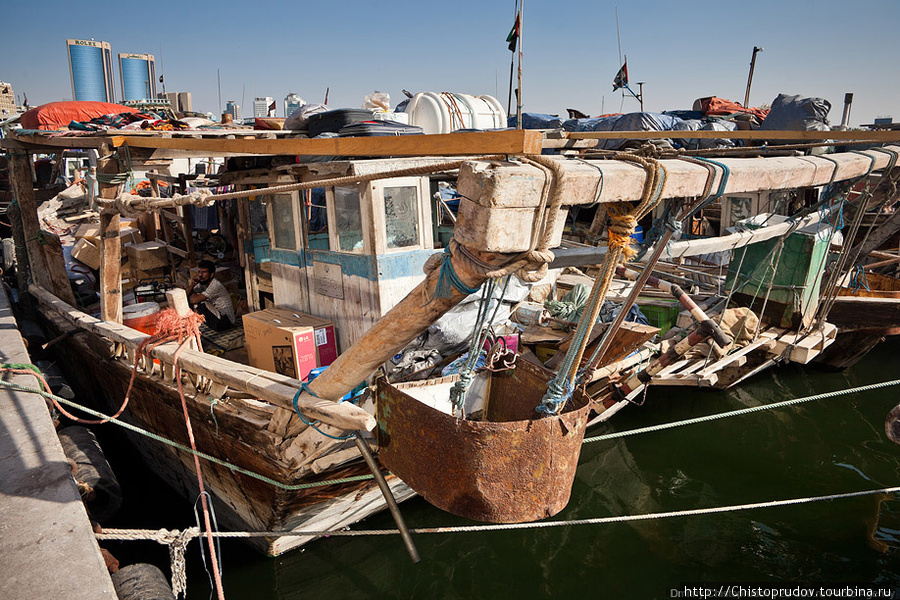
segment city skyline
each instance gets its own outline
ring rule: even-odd
[[[164,75],[166,88],[192,91],[195,111],[222,113],[227,99],[246,107],[257,97],[283,98],[293,91],[310,102],[322,102],[328,90],[330,107],[360,107],[364,96],[376,90],[390,93],[392,106],[403,100],[402,89],[492,95],[507,106],[511,54],[505,40],[514,19],[513,3],[478,3],[460,0],[453,11],[438,10],[436,6],[400,0],[387,15],[355,0],[339,7],[315,5],[303,8],[302,19],[294,4],[278,1],[256,16],[267,23],[259,32],[226,33],[245,8],[227,0],[214,10],[161,1],[160,10],[173,9],[200,33],[187,37],[162,28],[124,28],[114,11],[93,10],[91,15],[71,14],[56,0],[51,0],[39,34],[26,27],[11,28],[7,36],[10,47],[29,47],[29,53],[10,53],[0,63],[0,76],[34,105],[73,97],[64,84],[66,64],[60,40],[93,38],[108,41],[116,51],[155,54],[157,73]],[[712,95],[743,102],[753,46],[765,48],[757,59],[749,104],[769,104],[779,92],[828,99],[832,105],[830,121],[837,124],[844,93],[854,93],[850,124],[870,123],[878,116],[900,117],[900,76],[878,59],[899,50],[900,4],[893,0],[859,0],[848,20],[846,3],[835,0],[784,2],[760,0],[752,10],[725,4],[710,12],[706,3],[688,0],[673,7],[666,3],[637,0],[618,7],[622,54],[627,56],[631,82],[644,82],[645,110],[658,111],[690,108],[695,99]],[[612,80],[621,65],[617,40],[616,5],[576,0],[562,8],[532,1],[526,4],[522,30],[524,53],[524,111],[563,114],[568,107],[590,114],[637,111],[639,103],[612,91]],[[6,11],[11,22],[28,22],[27,10],[15,4]],[[350,19],[349,14],[365,14],[366,18]],[[221,71],[221,97],[216,72]]]

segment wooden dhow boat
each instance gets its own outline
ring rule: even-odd
[[[543,148],[576,145],[565,140],[545,140],[539,131],[508,131],[394,138],[288,139],[281,134],[240,132],[147,134],[112,131],[80,136],[22,130],[1,141],[10,158],[14,190],[20,213],[17,231],[20,278],[55,333],[62,363],[73,382],[110,412],[120,408],[134,370],[132,397],[120,419],[155,436],[130,434],[142,457],[163,479],[193,498],[198,490],[193,455],[184,449],[188,441],[178,387],[184,388],[206,487],[225,527],[273,533],[256,544],[275,555],[308,541],[312,536],[278,536],[288,530],[318,531],[347,526],[384,507],[382,495],[369,478],[354,440],[340,439],[348,433],[375,431],[374,407],[340,401],[432,323],[498,272],[544,272],[548,263],[564,264],[567,253],[559,251],[567,208],[600,203],[625,218],[635,206],[700,198],[714,185],[728,194],[821,186],[883,169],[891,163],[888,153],[867,151],[829,156],[723,159],[729,177],[683,159],[632,159],[621,154],[590,161],[540,156]],[[147,335],[122,324],[121,218],[157,214],[181,214],[183,204],[206,204],[203,194],[151,199],[122,195],[120,187],[128,170],[163,168],[169,157],[289,157],[285,160],[233,161],[219,179],[237,189],[228,201],[237,203],[239,245],[248,304],[255,310],[269,303],[334,321],[341,355],[310,383],[169,343],[148,350],[147,358],[134,357]],[[36,153],[57,153],[70,148],[96,150],[100,213],[100,313],[94,318],[79,307],[66,275],[63,249],[58,237],[44,230],[37,217],[30,157]],[[438,178],[454,179],[461,198],[453,239],[438,255],[432,225],[432,184]],[[311,235],[300,192],[317,187],[325,189],[328,230]],[[263,201],[269,226],[264,250],[254,244]],[[394,496],[401,500],[414,493],[394,474],[387,477]],[[342,160],[298,164],[297,156],[342,156]],[[375,437],[365,442],[378,450]],[[627,137],[641,132],[616,132]]]

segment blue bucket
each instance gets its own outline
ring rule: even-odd
[[[632,240],[636,243],[642,243],[644,238],[643,237],[643,231],[641,226],[636,226],[634,232],[631,236]]]

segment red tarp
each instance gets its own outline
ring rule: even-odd
[[[89,101],[65,101],[45,104],[29,110],[22,114],[20,121],[23,129],[56,130],[66,128],[72,120],[83,122],[108,114],[135,113],[138,109],[112,103]]]
[[[725,99],[713,96],[699,99],[695,102],[694,110],[698,110],[707,115],[724,115],[736,113],[749,113],[758,117],[760,121],[764,120],[769,112],[768,109],[754,108],[756,107],[745,108],[739,103]]]

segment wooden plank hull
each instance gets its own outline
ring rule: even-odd
[[[373,480],[295,490],[288,490],[201,459],[205,488],[211,494],[219,523],[227,529],[241,531],[326,530],[350,525],[387,506]],[[198,450],[285,484],[290,485],[369,473],[364,464],[355,463],[316,475],[301,476],[278,451],[278,445],[285,441],[265,428],[266,416],[211,405],[208,394],[197,394],[187,385],[185,395]],[[71,383],[100,410],[115,412],[122,403],[132,371],[123,361],[102,355],[103,342],[91,333],[71,337],[58,345],[62,365]],[[139,372],[122,420],[184,445],[189,445],[184,417],[177,388],[174,384]],[[147,465],[168,484],[189,499],[197,498],[198,490],[193,455],[129,430],[127,435]],[[275,536],[248,538],[250,544],[269,555],[277,555],[315,539],[310,536]],[[399,479],[389,475],[388,481],[398,502],[415,494]],[[59,325],[59,319],[48,318],[52,324]]]

